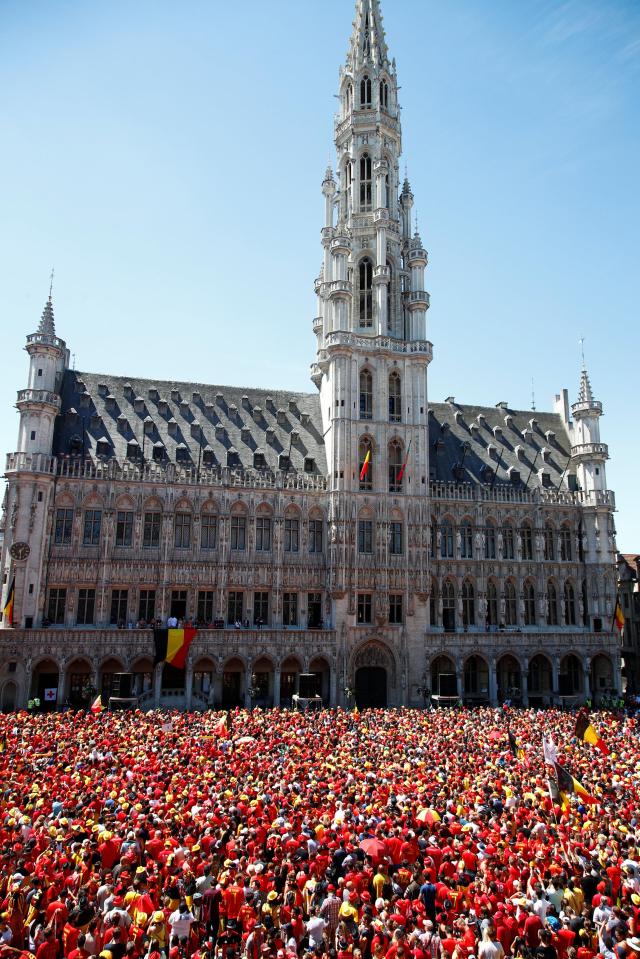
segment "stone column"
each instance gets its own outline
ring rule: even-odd
[[[163,664],[161,663],[155,667],[154,674],[154,708],[158,708],[160,704]]]
[[[591,684],[591,673],[590,668],[591,664],[589,658],[585,657],[583,661],[583,696],[585,700],[592,699]]]
[[[521,687],[522,703],[523,707],[528,707],[529,703],[528,692],[528,671],[529,665],[528,660],[524,660],[521,671]]]
[[[193,663],[189,660],[187,663],[185,673],[185,704],[187,711],[190,711],[192,707],[193,681]]]
[[[216,672],[213,676],[212,682],[213,698],[211,703],[215,709],[221,708],[223,688],[223,678],[222,673]]]
[[[496,660],[492,658],[488,663],[488,683],[489,701],[492,706],[498,706],[497,686],[496,665]]]
[[[557,695],[559,691],[559,656],[554,656],[551,661],[552,683],[551,706],[556,705]]]
[[[277,665],[274,670],[273,679],[273,706],[278,707],[280,706],[281,666]]]
[[[329,705],[334,708],[337,704],[337,680],[336,669],[330,666],[329,679]]]

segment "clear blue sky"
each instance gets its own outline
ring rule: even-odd
[[[339,64],[344,60],[353,16],[354,0],[180,0],[3,0],[0,4],[0,303],[3,373],[0,383],[0,450],[13,450],[17,438],[16,390],[26,385],[25,335],[35,330],[47,293],[50,268],[55,265],[54,301],[58,333],[68,341],[79,369],[230,384],[313,390],[307,374],[313,355],[314,278],[319,268],[323,202],[319,187],[330,153]],[[618,496],[618,544],[623,551],[640,551],[637,479],[640,463],[634,388],[639,342],[640,3],[620,0],[450,0],[381,0],[387,39],[398,68],[406,160],[424,242],[431,254],[426,283],[433,298],[427,321],[435,355],[430,371],[431,399],[530,407],[532,376],[538,409],[551,409],[554,394],[566,385],[575,401],[581,334],[595,393],[605,406],[601,438],[610,444],[609,484]]]

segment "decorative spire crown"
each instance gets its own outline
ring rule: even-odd
[[[377,65],[381,66],[388,61],[388,53],[379,5],[379,0],[357,0],[348,60],[353,68],[370,60]]]
[[[42,313],[37,332],[49,336],[55,336],[55,325],[51,291]]]
[[[588,374],[586,368],[583,367],[581,373],[580,384],[578,398],[578,402],[582,404],[591,404],[594,402],[594,398]]]

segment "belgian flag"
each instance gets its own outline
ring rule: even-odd
[[[574,794],[583,801],[589,804],[597,804],[598,800],[589,793],[582,785],[579,781],[572,776],[567,769],[556,762],[554,765],[558,790],[563,801],[563,807],[568,806],[568,799],[569,795]]]
[[[619,597],[616,597],[616,603],[614,611],[613,622],[617,629],[620,634],[624,628],[625,622],[625,617],[621,607]]]
[[[15,594],[15,576],[14,576],[11,583],[3,609],[3,621],[10,626],[13,626],[13,613]]]
[[[189,627],[185,628],[164,628],[154,629],[155,659],[155,665],[163,662],[171,665],[178,669],[185,669],[189,648],[197,632],[195,628]]]
[[[518,744],[516,739],[512,732],[508,730],[508,737],[509,747],[512,754],[514,758],[523,761],[525,757],[525,752],[521,745]]]
[[[590,722],[586,713],[582,711],[578,715],[575,728],[575,736],[580,739],[593,745],[605,755],[609,755],[610,751],[607,745],[598,734],[594,727]]]

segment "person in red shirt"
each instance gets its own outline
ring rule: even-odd
[[[540,943],[539,937],[539,933],[544,927],[542,922],[538,916],[534,913],[532,907],[527,910],[527,917],[524,923],[524,936],[528,946],[532,949],[537,949]]]
[[[45,939],[38,948],[36,955],[36,959],[56,959],[58,949],[58,945],[55,938],[53,927],[47,927],[44,931]]]

